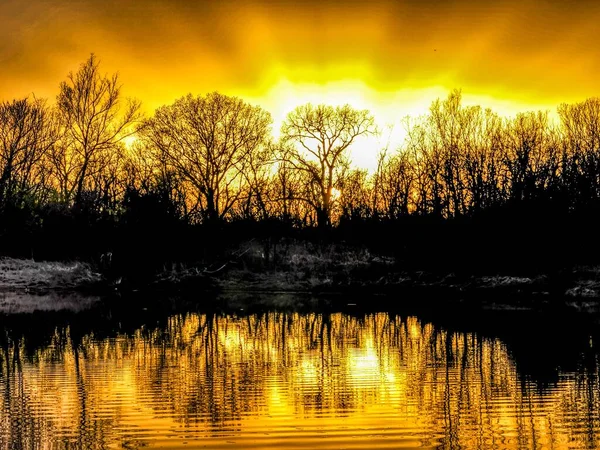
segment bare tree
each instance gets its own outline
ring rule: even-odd
[[[241,196],[237,210],[238,217],[253,219],[264,220],[272,216],[272,209],[269,204],[269,186],[272,182],[272,174],[274,149],[272,145],[262,145],[254,152],[252,157],[248,159],[245,169],[241,173],[244,179]]]
[[[561,182],[563,190],[570,199],[571,203],[584,202],[600,198],[600,98],[591,98],[582,102],[573,104],[563,104],[558,107],[558,112],[561,122],[563,152],[561,164]]]
[[[414,209],[412,202],[412,198],[414,187],[414,168],[408,153],[404,151],[400,151],[394,155],[390,156],[384,151],[379,155],[378,166],[374,175],[373,188],[373,194],[374,204],[372,210],[389,219],[393,219],[410,214]]]
[[[461,91],[455,90],[450,93],[447,99],[433,101],[428,114],[411,121],[407,121],[407,137],[401,152],[409,154],[403,157],[403,165],[408,164],[412,167],[412,195],[415,212],[419,214],[430,214],[446,217],[455,217],[470,214],[499,202],[505,197],[503,187],[507,185],[505,165],[512,163],[512,155],[507,159],[503,157],[509,149],[505,123],[495,114],[478,106],[462,106],[461,101]]]
[[[193,211],[189,211],[187,198],[189,196],[183,179],[167,162],[159,151],[142,140],[136,140],[127,152],[124,165],[124,186],[126,190],[125,199],[142,196],[152,197],[162,203],[163,208],[172,217],[182,218],[190,223],[193,217]]]
[[[22,99],[0,104],[0,210],[7,202],[16,201],[24,195],[44,187],[45,181],[45,173],[42,160],[47,152],[56,141],[57,135],[52,115],[43,101],[36,99]]]
[[[63,129],[63,135],[51,158],[57,180],[63,200],[77,204],[81,201],[82,195],[87,183],[100,172],[111,159],[108,154],[115,151],[126,137],[130,136],[135,131],[133,126],[140,118],[139,110],[140,106],[139,102],[127,99],[124,110],[118,74],[110,76],[99,73],[99,63],[93,53],[76,73],[69,73],[67,81],[60,83],[60,91],[57,97],[57,107]]]
[[[339,201],[341,209],[341,215],[347,219],[365,219],[373,215],[372,204],[372,197],[373,189],[370,184],[370,180],[368,176],[368,171],[363,169],[351,169],[348,173],[344,179],[343,179],[339,195]]]
[[[553,166],[558,162],[555,154],[557,148],[554,142],[554,134],[548,122],[548,113],[539,111],[518,114],[514,119],[508,122],[505,131],[503,163],[505,170],[511,198],[517,200],[524,200],[533,198],[544,190],[557,168]]]
[[[177,100],[173,105],[160,107],[153,117],[145,122],[141,130],[142,138],[159,151],[167,163],[186,180],[191,189],[195,190],[195,197],[200,208],[203,219],[211,221],[223,219],[243,196],[243,186],[249,181],[244,175],[248,168],[257,169],[255,161],[268,138],[272,121],[270,114],[259,107],[250,105],[236,97],[230,97],[215,92],[204,96],[193,97],[191,94]]]
[[[571,147],[578,151],[583,150],[588,150],[592,152],[600,152],[600,98],[590,98],[582,102],[573,104],[561,104],[558,108],[558,112],[566,139]]]
[[[348,168],[348,150],[358,137],[374,134],[376,130],[374,119],[367,110],[356,110],[348,105],[335,108],[331,106],[306,104],[298,107],[288,115],[282,126],[282,138],[297,144],[283,156],[294,169],[306,173],[310,185],[302,199],[316,211],[318,225],[325,227],[331,225],[332,199],[334,189],[339,189],[344,173]]]

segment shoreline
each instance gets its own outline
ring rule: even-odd
[[[334,299],[329,302],[338,305],[363,303],[360,298],[378,299],[376,303],[393,308],[401,304],[418,304],[435,308],[448,308],[513,310],[570,309],[581,312],[600,313],[600,268],[583,267],[554,276],[542,275],[531,277],[500,275],[477,276],[473,275],[437,274],[419,271],[412,272],[402,271],[380,265],[366,266],[368,276],[355,277],[330,271],[267,270],[257,271],[234,269],[215,275],[192,269],[162,273],[143,283],[117,282],[106,279],[88,264],[80,262],[38,262],[26,259],[0,258],[0,312],[19,311],[23,303],[31,305],[25,311],[37,306],[29,297],[36,297],[38,310],[52,309],[52,303],[78,308],[78,299],[84,304],[89,304],[86,298],[98,299],[114,295],[180,296],[190,298],[198,296],[220,298],[247,305],[271,303],[277,304],[273,299],[285,297],[294,298],[306,297]],[[258,300],[269,296],[270,301]]]
[[[3,257],[0,260],[0,292],[15,292],[39,293],[76,291],[81,292],[88,291],[92,292],[98,289],[105,281],[100,273],[95,272],[89,264],[78,261],[67,262],[55,261],[35,261],[31,259],[22,259]]]

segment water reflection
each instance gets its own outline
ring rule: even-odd
[[[154,447],[322,448],[425,447],[450,448],[529,448],[533,447],[596,448],[600,445],[600,390],[597,354],[576,372],[560,373],[557,383],[542,388],[520,376],[505,345],[499,340],[483,338],[476,334],[452,333],[412,317],[377,314],[355,317],[343,314],[294,314],[275,312],[240,317],[192,314],[171,316],[166,326],[154,329],[141,328],[132,334],[100,339],[91,334],[80,337],[71,336],[69,327],[57,329],[48,345],[26,354],[24,341],[3,340],[0,368],[0,443],[2,448],[125,448]]]

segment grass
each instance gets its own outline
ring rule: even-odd
[[[92,270],[89,265],[81,262],[52,262],[7,258],[0,258],[0,291],[25,291],[33,293],[41,293],[60,290],[65,291],[76,290],[92,286],[101,282],[101,276]]]
[[[544,302],[562,299],[577,306],[582,302],[597,302],[600,298],[600,268],[594,267],[567,269],[543,275],[532,273],[529,277],[522,274],[492,273],[487,274],[449,273],[409,270],[395,263],[393,258],[373,254],[367,250],[340,245],[319,245],[292,241],[280,243],[277,247],[266,247],[256,242],[251,242],[230,253],[226,268],[211,276],[222,291],[257,293],[332,293],[363,294],[380,293],[399,298],[416,293],[421,296],[426,288],[430,294],[444,296],[448,293],[458,298],[469,298],[484,302],[507,302],[519,303],[523,299],[534,297]]]
[[[520,298],[531,295],[550,299],[559,297],[571,302],[597,302],[600,297],[600,267],[583,267],[562,270],[554,273],[513,276],[509,274],[438,273],[405,269],[392,258],[374,254],[366,249],[336,244],[319,245],[314,243],[281,239],[277,244],[252,240],[238,247],[223,252],[222,256],[207,263],[186,264],[176,263],[169,264],[156,276],[149,275],[143,283],[120,278],[110,287],[123,292],[141,290],[164,293],[168,295],[226,292],[256,294],[298,293],[303,294],[335,293],[362,294],[380,293],[399,298],[415,293],[422,296],[424,288],[434,295],[444,296],[449,293],[460,299],[470,297],[486,302],[504,298],[508,301],[518,302]],[[87,292],[105,292],[95,289],[110,284],[88,264],[80,262],[53,262],[0,258],[0,293],[17,292],[40,295],[56,292],[70,292],[92,288]]]
[[[309,291],[350,285],[354,283],[374,283],[394,266],[393,260],[373,256],[366,250],[333,245],[321,246],[308,243],[286,242],[269,249],[253,241],[241,251],[231,252],[228,268],[215,276],[222,288],[231,290],[284,291]],[[242,254],[241,258],[235,255]]]

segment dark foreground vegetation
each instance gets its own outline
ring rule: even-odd
[[[321,277],[317,284],[351,284],[353,279],[384,283],[389,273],[452,273],[456,276],[497,274],[558,279],[577,265],[599,264],[600,242],[597,238],[600,207],[600,98],[558,107],[559,122],[554,123],[545,112],[528,112],[509,119],[477,106],[462,106],[460,91],[452,92],[447,99],[435,101],[426,115],[407,121],[407,137],[400,149],[380,149],[378,169],[372,174],[352,167],[347,152],[358,138],[378,133],[371,113],[347,107],[303,105],[291,112],[282,126],[280,140],[272,139],[270,113],[239,99],[215,93],[195,97],[188,95],[144,118],[136,101],[122,99],[118,77],[103,75],[93,55],[61,84],[55,103],[31,97],[0,103],[0,255],[47,260],[85,260],[111,280],[122,280],[135,284],[160,277],[168,281],[198,275],[205,277],[235,273],[238,280],[247,272],[255,274],[305,271],[299,281]],[[327,257],[330,265],[290,264],[295,254]]]

